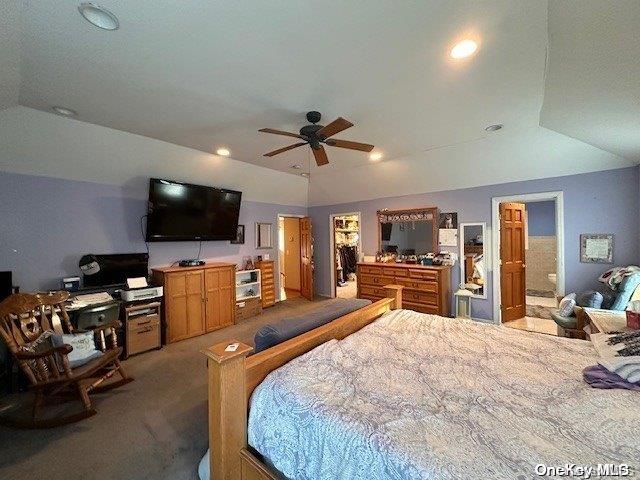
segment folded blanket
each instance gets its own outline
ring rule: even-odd
[[[612,342],[611,339],[616,339],[617,335],[604,334],[600,333],[590,335],[590,338],[599,356],[598,363],[610,372],[615,374],[627,381],[633,383],[640,382],[640,356],[636,355],[623,355],[626,344],[623,342]]]
[[[586,367],[583,371],[583,378],[592,388],[610,389],[617,388],[640,391],[640,383],[634,383],[627,381],[623,378],[600,365]]]

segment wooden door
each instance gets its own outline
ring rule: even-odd
[[[186,272],[186,293],[188,328],[188,336],[200,335],[205,333],[205,313],[204,304],[205,300],[204,289],[204,270]]]
[[[166,275],[166,290],[167,320],[166,318],[167,330],[166,339],[168,343],[187,338],[204,332],[204,294],[203,289],[204,279],[202,270],[186,272],[172,273]]]
[[[311,220],[308,216],[300,219],[300,239],[301,261],[301,272],[300,279],[302,296],[312,301],[314,297],[313,272],[314,274],[313,253],[313,241]]]
[[[206,310],[206,331],[209,332],[233,323],[235,300],[233,296],[235,292],[233,276],[230,268],[221,268],[219,269],[207,269],[205,272],[205,286],[206,292],[205,296]]]
[[[501,203],[500,208],[500,272],[501,294],[501,310],[503,322],[522,318],[526,315],[525,278],[525,205],[521,203]]]

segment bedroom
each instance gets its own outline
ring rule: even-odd
[[[502,326],[498,200],[536,194],[562,194],[562,236],[556,294],[562,296],[612,288],[597,280],[608,269],[639,264],[640,216],[639,6],[637,1],[337,2],[179,2],[98,0],[92,8],[75,1],[2,1],[0,20],[0,272],[11,272],[10,286],[25,294],[61,289],[61,279],[83,277],[82,257],[118,254],[145,254],[146,282],[163,283],[158,275],[183,275],[197,289],[175,297],[166,282],[153,330],[139,326],[152,348],[119,362],[129,381],[106,393],[88,392],[91,407],[84,412],[72,381],[68,409],[91,415],[77,422],[42,430],[0,426],[0,475],[4,478],[198,478],[197,467],[211,443],[215,470],[236,479],[243,461],[257,468],[302,469],[263,449],[266,460],[256,464],[242,434],[261,449],[273,427],[265,416],[245,418],[247,395],[207,400],[210,379],[201,350],[237,343],[256,349],[256,335],[264,327],[281,327],[302,353],[320,347],[277,370],[252,398],[267,411],[282,382],[295,381],[313,402],[314,385],[328,389],[327,377],[348,385],[354,371],[328,368],[326,354],[340,358],[348,348],[368,353],[382,365],[398,351],[397,375],[373,369],[356,395],[372,408],[372,423],[359,427],[349,415],[342,418],[351,433],[364,432],[402,450],[405,461],[384,478],[471,478],[492,468],[498,477],[535,476],[532,463],[536,454],[553,468],[565,463],[636,465],[640,444],[621,441],[620,434],[638,429],[637,391],[592,389],[583,379],[582,368],[598,364],[590,341],[506,329]],[[224,240],[145,241],[151,179],[242,192],[238,211]],[[354,276],[356,295],[373,303],[307,332],[302,327],[317,320],[318,309],[338,305],[333,216],[358,214],[358,260],[366,270]],[[37,389],[13,358],[3,336],[0,421],[29,411]],[[431,227],[420,246],[387,242],[411,263],[372,265],[382,247],[382,222],[413,230],[415,219],[388,219],[392,212],[420,210]],[[297,218],[298,235],[293,235],[301,274],[291,299],[281,300],[278,218]],[[454,395],[433,370],[410,382],[413,359],[430,359],[416,339],[435,345],[431,359],[444,362],[450,341],[462,346],[456,371],[461,397]],[[464,225],[483,224],[472,245],[482,249],[484,274],[468,276],[482,289],[467,299],[454,295],[461,288]],[[518,433],[491,422],[492,407],[511,420],[520,414],[510,400],[532,415],[522,450],[514,452],[498,440]],[[229,364],[268,372],[261,358],[280,366],[290,351],[278,345]],[[226,402],[241,408],[225,427],[238,444],[219,442],[214,408]],[[418,431],[422,454],[405,449],[412,440],[373,421],[376,415]],[[327,453],[324,465],[309,446],[307,465],[312,469],[292,478],[315,478],[341,459]],[[445,448],[437,430],[467,430],[476,441],[460,440],[466,454]],[[479,397],[513,368],[528,380],[493,396]],[[389,398],[377,413],[372,378],[398,379],[383,386]],[[626,419],[618,432],[597,434],[596,425],[618,415]],[[60,406],[47,397],[38,413],[60,420]],[[557,434],[565,453],[552,450],[548,424],[567,426]],[[569,397],[570,412],[541,395],[549,390]],[[337,427],[334,432],[344,445],[371,447]],[[564,337],[578,335],[589,322],[575,315]],[[488,360],[508,356],[510,341],[521,348],[512,365]],[[444,266],[428,265],[436,251],[452,253]],[[308,124],[342,130],[319,138]],[[183,259],[202,259],[206,265],[187,267],[170,266]],[[370,151],[342,148],[337,140],[375,147]],[[365,450],[389,468],[387,450]],[[451,458],[471,458],[470,450],[487,462],[465,463]],[[191,310],[166,307],[191,297]],[[470,320],[453,318],[468,301]],[[349,478],[359,463],[347,461],[342,478]],[[388,284],[406,287],[390,302]],[[264,155],[299,142],[303,145],[269,157]],[[403,315],[423,308],[423,321]],[[571,439],[574,434],[589,440],[580,448]],[[332,390],[325,408],[342,399]],[[296,137],[266,133],[262,129],[282,130]],[[256,377],[235,373],[254,387]],[[398,342],[403,341],[416,352],[413,358]],[[288,367],[297,363],[315,376]],[[372,317],[392,308],[380,322]],[[238,344],[232,360],[246,351]],[[474,364],[482,373],[472,383]],[[477,411],[465,410],[469,397]],[[533,375],[537,367],[553,374]]]

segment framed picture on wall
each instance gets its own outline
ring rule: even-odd
[[[238,225],[237,230],[236,237],[235,239],[230,241],[231,244],[244,244],[245,242],[245,225]]]
[[[580,234],[580,261],[583,263],[594,263],[613,264],[613,234]]]

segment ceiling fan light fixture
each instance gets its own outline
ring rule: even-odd
[[[293,164],[295,165],[291,165],[290,168],[295,169],[300,169],[301,167],[301,165],[297,164]]]
[[[119,29],[119,20],[112,12],[98,5],[88,2],[84,2],[79,5],[78,8],[79,13],[90,23],[95,26],[102,29],[111,31]]]
[[[460,59],[467,58],[475,54],[478,48],[478,45],[475,41],[468,39],[461,41],[454,45],[450,52],[450,56],[454,59]]]
[[[53,106],[52,109],[54,112],[62,116],[69,117],[73,117],[77,116],[77,112],[71,109],[65,107],[59,106]]]
[[[485,126],[485,131],[490,132],[494,132],[502,129],[503,128],[503,124],[493,124],[486,127]]]
[[[231,152],[230,151],[229,149],[222,147],[221,147],[216,150],[216,154],[220,156],[229,156]]]
[[[378,161],[382,159],[383,155],[381,152],[373,152],[369,154],[369,159],[374,162]]]

